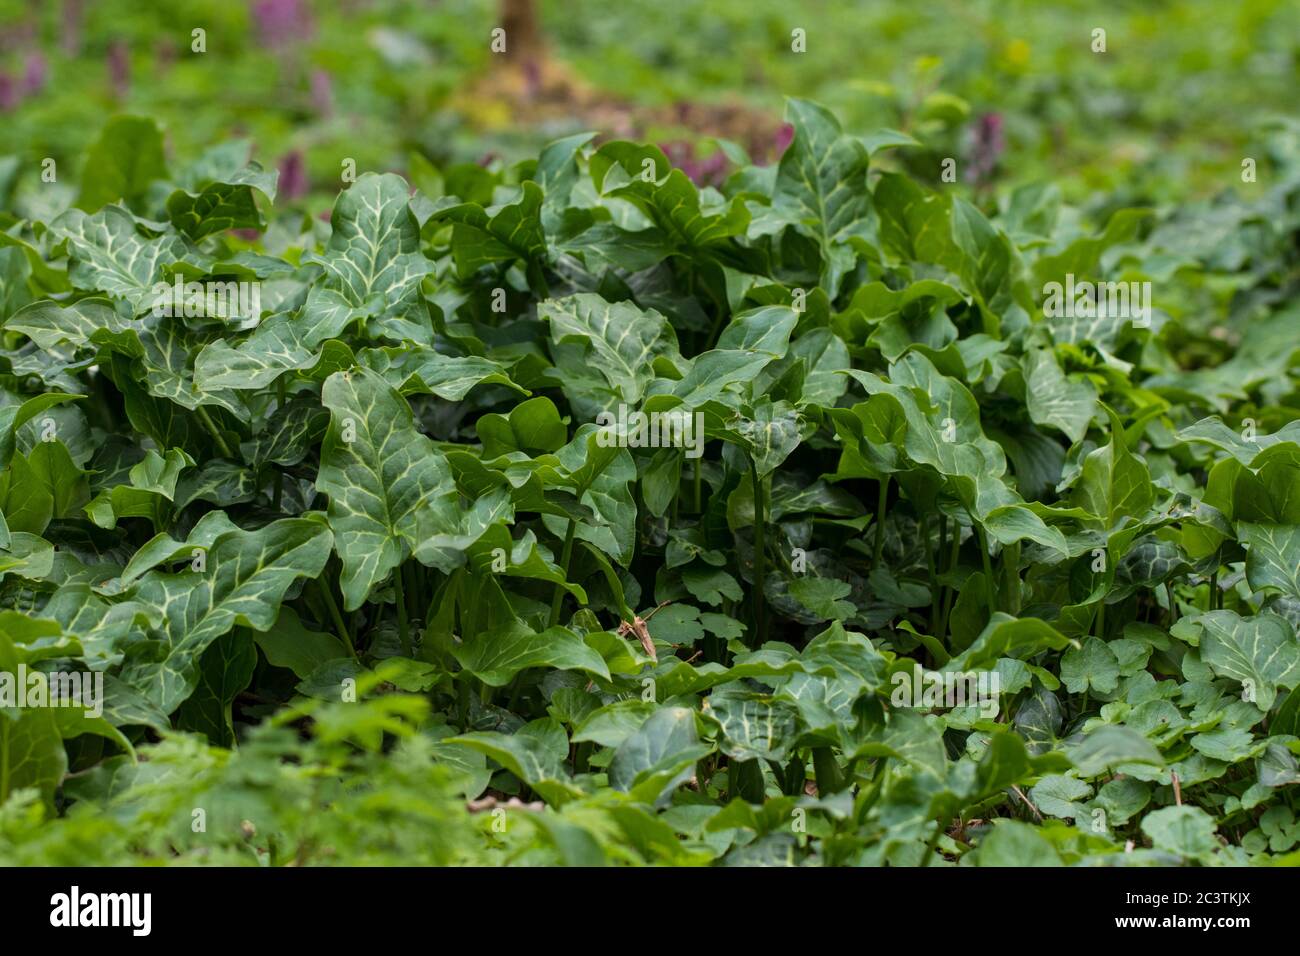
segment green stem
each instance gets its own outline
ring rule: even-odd
[[[990,597],[990,605],[992,610],[1000,610],[1000,602],[998,598],[998,588],[994,577],[986,533],[978,523],[973,523],[977,536],[981,554],[983,570]]]
[[[714,349],[728,312],[726,304],[718,298],[706,281],[702,282],[698,281],[698,274],[693,272],[692,277],[692,284],[699,299],[698,289],[701,284],[709,298],[715,305],[717,312],[708,337],[706,341],[704,351]]]
[[[944,832],[944,827],[942,821],[938,821],[933,835],[927,843],[923,857],[919,865],[921,867],[928,867],[936,849],[938,843]]]
[[[931,597],[930,629],[932,634],[938,622],[940,601],[935,558],[931,545],[929,513],[927,513],[923,515],[921,524],[923,545],[926,557],[928,578]]]
[[[695,512],[702,515],[702,456],[694,460],[694,468],[693,483]]]
[[[961,525],[954,521],[953,533],[947,571],[951,572],[957,567],[960,556],[961,534]],[[946,638],[950,636],[948,632],[949,619],[954,602],[956,591],[952,588],[945,588],[945,592],[942,616],[941,636]]]
[[[946,515],[940,513],[939,528],[938,556],[937,561],[941,563],[947,554],[947,544],[948,522]],[[947,589],[946,585],[940,585],[940,609],[946,603],[947,597]],[[943,571],[951,570],[951,568],[942,568]],[[936,635],[942,638],[942,634]]]
[[[564,578],[567,583],[576,530],[576,522],[570,518],[567,528],[562,550],[561,565]],[[549,626],[554,626],[558,624],[565,588],[560,584],[556,584],[550,611]]]
[[[280,510],[282,497],[283,473],[276,467],[273,494],[273,507],[276,512]],[[277,411],[282,410],[286,404],[286,391],[283,375],[277,381]]]
[[[405,656],[410,656],[411,648],[407,611],[402,578],[402,569],[400,565],[393,571],[393,578],[394,594],[397,611],[400,643]]]
[[[6,719],[0,722],[0,805],[7,801],[10,793],[10,721]]]
[[[507,706],[507,710],[515,713],[522,686],[523,671],[519,671],[515,676],[511,683],[510,691]]]
[[[754,578],[753,605],[755,628],[753,646],[761,646],[763,639],[764,611],[763,588],[765,576],[765,507],[762,481],[759,477],[756,464],[751,455],[750,466],[754,497]]]
[[[884,518],[890,479],[890,475],[885,475],[879,483],[877,509],[875,518],[876,522],[872,569],[874,570],[880,567],[882,562],[884,539]]]
[[[1217,567],[1212,573],[1209,582],[1209,590],[1207,604],[1207,610],[1217,610],[1219,606],[1218,602],[1219,598],[1218,576],[1219,576]]]
[[[199,405],[194,408],[200,421],[213,437],[223,457],[233,461],[235,457],[221,432],[203,407]]]
[[[1020,611],[1021,581],[1019,577],[1019,564],[1021,545],[1017,542],[1004,547],[1003,562],[1003,568],[1005,577],[1007,609],[1012,615],[1019,615]]]
[[[328,585],[325,581],[317,580],[316,584],[333,622],[340,638],[347,648],[354,660],[359,660],[350,635]]]
[[[1096,636],[1101,639],[1105,640],[1105,605],[1104,598],[1098,602],[1098,608],[1096,616]]]
[[[591,741],[584,741],[575,745],[574,760],[574,773],[577,774],[588,772],[590,755],[594,745]]]

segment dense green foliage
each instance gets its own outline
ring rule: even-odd
[[[378,862],[969,864],[1261,862],[1294,852],[1300,721],[1300,395],[1297,386],[1300,167],[1283,129],[1268,176],[1205,203],[1083,217],[1051,186],[1022,186],[982,206],[902,173],[915,141],[891,130],[852,136],[821,106],[790,100],[794,141],[776,166],[738,166],[721,189],[698,188],[655,147],[574,135],[513,166],[448,166],[415,191],[399,175],[362,172],[323,219],[274,211],[276,181],[232,142],[170,166],[152,120],[116,118],[93,146],[72,204],[41,219],[0,212],[4,406],[0,406],[0,668],[104,674],[102,717],[49,708],[0,707],[0,860],[27,862]],[[1096,318],[1044,311],[1049,287],[1077,280],[1150,283],[1155,308]],[[618,410],[699,415],[704,447],[657,447],[595,422]],[[992,708],[921,695],[934,676],[997,675]],[[261,301],[193,299],[218,281],[256,289]]]

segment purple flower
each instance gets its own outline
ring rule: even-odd
[[[129,93],[130,85],[130,68],[129,49],[124,41],[115,41],[109,46],[107,58],[110,85],[116,98],[123,101]]]
[[[62,50],[69,56],[75,56],[80,52],[83,5],[83,0],[64,0],[61,17],[62,28],[60,42]]]
[[[537,97],[542,90],[542,76],[540,63],[535,59],[529,58],[522,64],[526,95],[530,99]]]
[[[726,156],[719,150],[704,159],[697,157],[695,145],[689,141],[675,140],[658,144],[673,166],[680,169],[698,186],[719,185],[724,181],[727,164]]]
[[[989,113],[981,116],[974,127],[971,140],[970,159],[967,168],[967,180],[977,184],[984,184],[991,178],[1005,147],[1003,120],[999,113]]]
[[[263,44],[270,47],[281,47],[308,36],[312,28],[311,20],[305,5],[301,0],[253,0],[251,7]]]
[[[24,95],[30,95],[38,93],[43,89],[46,83],[48,74],[48,63],[41,52],[37,51],[29,55],[26,61],[25,66],[22,86]]]
[[[333,113],[333,99],[331,78],[325,70],[317,69],[311,73],[310,82],[313,107],[320,116],[327,117]]]
[[[309,187],[302,152],[295,150],[284,155],[279,162],[279,178],[277,186],[277,194],[289,200],[297,199],[307,194]]]
[[[159,39],[155,45],[155,60],[156,68],[159,74],[166,73],[174,64],[176,60],[177,49],[174,41],[167,39]]]
[[[794,138],[795,132],[793,125],[786,123],[781,126],[775,134],[773,146],[775,157],[779,158],[791,144]]]
[[[16,108],[21,100],[21,91],[18,83],[6,73],[0,73],[0,111],[9,112]]]

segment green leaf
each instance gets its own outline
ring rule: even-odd
[[[1043,814],[1064,819],[1074,819],[1086,816],[1086,809],[1078,802],[1086,799],[1092,792],[1092,788],[1085,782],[1075,778],[1058,775],[1049,775],[1040,780],[1030,791],[1030,800]]]
[[[544,194],[535,182],[525,181],[521,186],[518,201],[500,206],[492,213],[476,203],[465,203],[440,209],[433,214],[434,221],[448,221],[455,224],[452,243],[453,253],[459,275],[466,279],[481,267],[498,262],[544,260],[547,255],[547,244],[540,215]]]
[[[161,131],[152,119],[129,116],[118,116],[109,120],[98,139],[90,148],[85,159],[77,205],[82,209],[92,212],[107,204],[121,200],[133,205],[143,201],[151,184],[167,176]]]
[[[979,867],[1059,867],[1064,863],[1053,845],[1034,827],[1016,820],[1001,819],[981,841],[974,855]]]
[[[1046,622],[1035,618],[1016,619],[999,612],[994,614],[972,645],[943,667],[943,671],[967,671],[985,669],[1003,657],[1025,658],[1045,649],[1060,649],[1069,645],[1071,641]]]
[[[317,262],[325,271],[326,289],[337,292],[345,305],[355,309],[381,311],[400,307],[414,296],[423,277],[433,270],[433,264],[420,253],[419,227],[409,207],[409,187],[401,177],[391,174],[364,173],[336,202],[331,216],[332,233],[322,254],[304,256],[304,262]],[[314,308],[310,297],[306,309]]]
[[[579,365],[589,365],[601,374],[618,400],[630,404],[639,402],[654,375],[652,366],[656,356],[677,354],[676,344],[665,318],[655,310],[643,310],[628,302],[608,302],[598,295],[583,293],[560,299],[547,299],[538,306],[538,316],[549,323],[552,341],[558,346],[576,342],[582,349]]]
[[[480,438],[483,443],[483,458],[492,459],[515,451],[534,452],[554,452],[565,445],[568,433],[553,402],[547,397],[537,397],[515,406],[508,415],[488,414],[481,417],[476,426]]]
[[[485,731],[468,733],[444,739],[445,744],[458,744],[485,754],[535,789],[550,803],[562,802],[570,794],[564,763],[568,749],[568,739],[561,724],[548,717],[532,721],[511,735]]]
[[[844,620],[854,615],[857,609],[853,603],[842,599],[848,596],[852,589],[848,583],[829,578],[809,577],[800,577],[790,581],[789,592],[792,597],[821,620]]]
[[[86,512],[98,526],[112,530],[121,518],[146,518],[156,527],[163,525],[169,503],[177,496],[177,485],[183,470],[194,465],[194,459],[181,449],[170,449],[163,457],[150,449],[141,461],[131,467],[128,475],[130,484],[120,484],[100,492],[85,508]]]
[[[1088,637],[1080,648],[1072,648],[1063,655],[1060,666],[1060,678],[1071,693],[1093,692],[1108,695],[1118,687],[1120,668],[1116,655],[1109,645],[1097,637]]]
[[[1159,752],[1145,737],[1130,728],[1117,726],[1103,726],[1088,734],[1081,742],[1069,748],[1067,754],[1082,777],[1094,777],[1108,769],[1114,770],[1132,764],[1163,766],[1164,761]]]
[[[55,792],[67,768],[66,756],[54,708],[25,708],[16,719],[0,709],[0,806],[18,789],[29,787],[37,789],[49,811],[53,813]]]
[[[688,766],[678,772],[664,789],[671,790],[692,777],[695,750],[698,742],[694,711],[681,707],[664,707],[651,714],[637,729],[618,744],[609,766],[610,786],[619,791],[626,792],[632,789],[640,777],[679,760],[686,754],[690,759]]]
[[[1295,629],[1279,616],[1268,612],[1246,618],[1229,609],[1200,614],[1186,623],[1201,628],[1200,644],[1201,660],[1218,675],[1239,681],[1251,691],[1254,700],[1265,713],[1271,709],[1279,687],[1291,689],[1300,684],[1300,645],[1295,636]]]
[[[578,670],[607,680],[611,677],[604,659],[586,644],[578,634],[564,627],[553,627],[539,633],[519,621],[514,621],[502,627],[469,637],[453,649],[453,654],[462,667],[490,686],[499,687],[509,683],[519,672],[532,667],[548,667],[560,670]]]
[[[1213,818],[1198,807],[1185,805],[1165,807],[1147,814],[1142,820],[1141,829],[1151,840],[1154,847],[1187,859],[1204,860],[1210,857],[1218,847],[1215,837],[1215,824]]]
[[[77,288],[102,294],[125,302],[138,314],[160,302],[156,283],[171,286],[163,270],[183,260],[200,261],[180,236],[166,233],[157,237],[148,237],[140,231],[138,220],[126,209],[117,205],[108,205],[92,216],[77,209],[68,210],[50,224],[51,233],[66,241],[72,261],[68,273],[70,281]]]
[[[1246,572],[1249,583],[1256,589],[1274,588],[1291,597],[1300,598],[1300,525],[1275,526],[1242,522],[1238,524],[1239,538],[1247,550]]]
[[[1055,427],[1076,443],[1083,438],[1097,409],[1097,391],[1089,380],[1082,377],[1069,377],[1062,371],[1053,352],[1046,349],[1037,349],[1026,353],[1022,360],[1025,377],[1025,395],[1030,419],[1036,423]]]
[[[238,625],[262,632],[273,626],[286,591],[300,578],[315,578],[322,572],[332,543],[330,532],[320,522],[308,519],[282,519],[254,532],[231,531],[219,536],[207,554],[205,571],[186,570],[175,574],[153,570],[141,578],[129,594],[156,620],[160,642],[158,658],[133,657],[127,660],[120,675],[165,713],[171,713],[193,692],[199,681],[199,659],[210,644]]]
[[[442,354],[429,347],[408,342],[401,348],[366,349],[357,357],[360,361],[384,377],[386,381],[404,395],[429,393],[448,401],[459,402],[479,385],[504,385],[527,396],[527,391],[512,381],[503,366],[489,359],[477,356],[454,357]]]
[[[194,691],[180,706],[175,716],[177,727],[202,733],[216,746],[232,747],[236,741],[230,706],[236,695],[249,686],[258,659],[252,640],[247,633],[236,630],[217,639],[201,655],[198,667],[198,681]]]
[[[256,190],[269,201],[274,201],[279,172],[265,171],[257,162],[248,162],[249,144],[234,142],[215,147],[193,171],[186,188],[173,191],[167,198],[166,206],[168,217],[175,227],[195,240],[230,229],[260,229],[265,225],[253,194]]]
[[[281,607],[274,625],[267,630],[254,634],[254,640],[270,664],[289,669],[299,678],[305,680],[328,662],[351,656],[343,643],[334,635],[310,629],[303,624],[295,610],[287,605]]]
[[[415,427],[409,405],[374,372],[364,369],[332,374],[323,387],[322,402],[331,412],[330,425],[323,444],[316,488],[329,497],[329,522],[343,567],[341,586],[346,610],[358,609],[376,585],[408,558],[427,535],[455,528],[458,497],[446,458]]]
[[[779,163],[773,202],[774,208],[804,229],[819,245],[822,261],[821,284],[831,296],[835,294],[852,258],[843,244],[858,231],[869,207],[866,177],[869,153],[860,140],[843,134],[836,118],[823,107],[805,100],[789,99],[786,106],[787,120],[794,126],[795,136]]]
[[[772,473],[795,451],[801,440],[802,423],[798,412],[786,402],[773,403],[765,398],[754,406],[750,415],[743,415],[732,423],[731,427],[742,440],[746,449],[752,457],[760,478]]]
[[[724,753],[738,761],[758,758],[779,762],[785,761],[794,743],[798,722],[798,709],[788,701],[730,686],[724,686],[710,694],[710,714],[719,722],[721,734],[719,746]]]

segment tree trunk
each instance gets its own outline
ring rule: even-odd
[[[505,55],[508,61],[528,67],[537,67],[543,55],[543,47],[536,1],[532,0],[501,0],[500,17],[506,36],[506,48]]]

